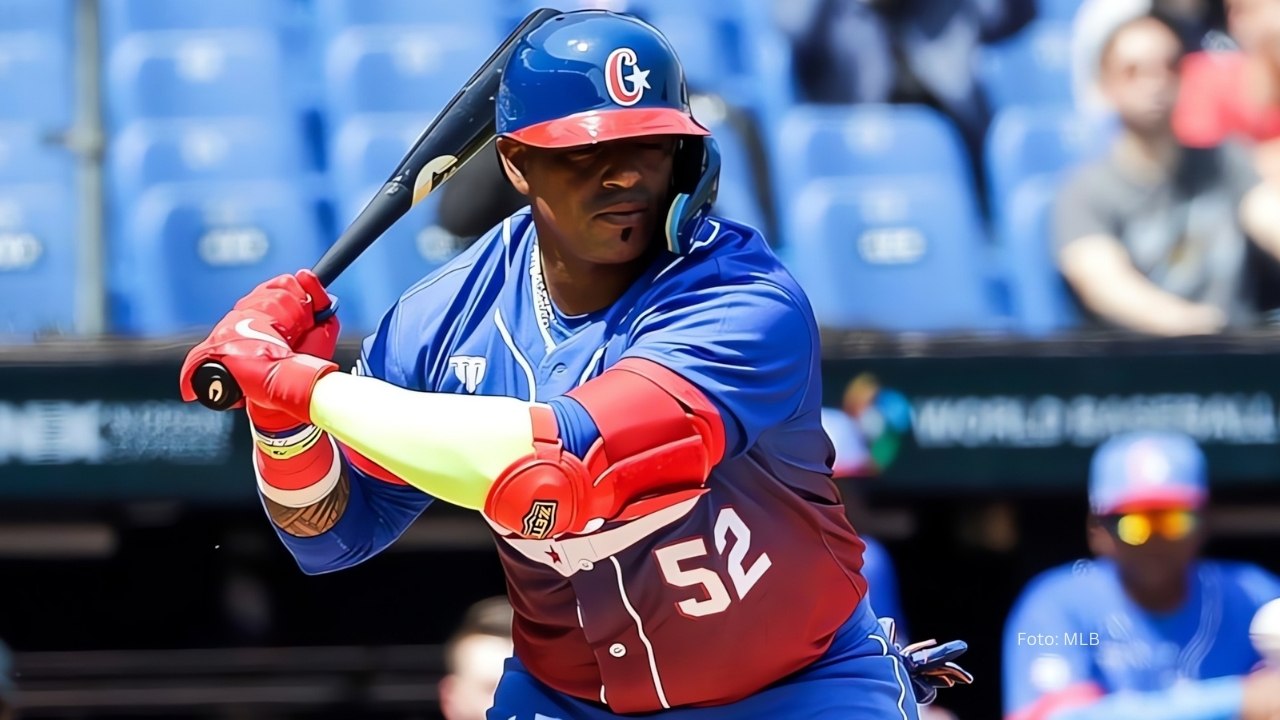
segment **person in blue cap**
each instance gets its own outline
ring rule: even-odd
[[[1003,651],[1005,720],[1231,720],[1280,719],[1280,668],[1264,667],[1247,634],[1250,622],[1259,607],[1280,596],[1280,579],[1255,564],[1201,558],[1206,535],[1201,514],[1208,498],[1206,460],[1193,439],[1177,434],[1141,433],[1115,437],[1097,448],[1090,468],[1088,538],[1095,560],[1083,560],[1047,571],[1028,583],[1005,625]]]

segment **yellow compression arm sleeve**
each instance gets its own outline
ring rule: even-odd
[[[439,499],[471,509],[481,509],[491,484],[506,467],[533,451],[529,402],[507,397],[466,395],[411,391],[378,379],[331,372],[315,385],[310,406],[313,423],[406,482]]]

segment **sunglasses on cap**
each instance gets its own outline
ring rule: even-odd
[[[1157,534],[1169,541],[1183,540],[1191,534],[1199,527],[1200,517],[1197,512],[1185,510],[1169,510],[1165,511],[1136,512],[1102,517],[1101,522],[1111,534],[1130,546],[1142,546]]]

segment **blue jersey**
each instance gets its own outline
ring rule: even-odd
[[[710,474],[705,495],[583,537],[543,540],[498,538],[515,614],[516,656],[532,675],[552,689],[627,713],[733,702],[820,659],[866,592],[860,572],[862,544],[848,523],[829,471],[833,450],[820,422],[819,334],[806,298],[756,231],[721,219],[708,217],[700,226],[688,255],[662,254],[613,306],[583,316],[565,317],[550,302],[539,266],[536,231],[528,210],[522,210],[409,291],[366,341],[357,370],[412,390],[506,396],[532,401],[551,401],[629,357],[658,363],[698,387],[717,408],[725,426],[726,453]],[[304,564],[322,572],[359,561],[389,543],[430,500],[419,492],[356,476],[348,509],[327,539],[285,539]],[[732,673],[720,671],[726,656],[735,658]]]
[[[1181,608],[1167,615],[1156,615],[1137,606],[1124,591],[1115,564],[1108,560],[1078,562],[1043,573],[1029,584],[1015,605],[1005,627],[1003,654],[1005,711],[1007,717],[1047,717],[1051,714],[1029,710],[1050,707],[1054,698],[1084,692],[1094,696],[1124,693],[1154,693],[1183,687],[1192,682],[1248,674],[1261,660],[1248,638],[1248,626],[1258,608],[1280,595],[1280,580],[1259,567],[1246,563],[1202,561],[1193,570],[1189,595]],[[1215,709],[1198,715],[1188,709],[1195,702],[1189,697],[1180,700],[1187,717],[1219,717]]]

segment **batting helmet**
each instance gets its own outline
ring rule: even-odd
[[[673,173],[673,196],[665,227],[668,248],[677,254],[687,252],[698,224],[715,200],[720,167],[719,151],[708,130],[692,118],[682,66],[670,44],[656,28],[634,17],[606,11],[590,10],[561,14],[520,39],[503,73],[496,103],[497,134],[540,148],[562,148],[648,135],[680,135]]]

